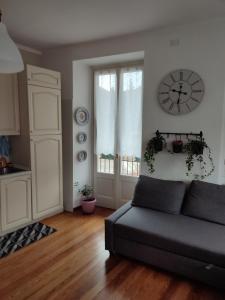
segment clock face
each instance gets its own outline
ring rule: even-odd
[[[204,92],[204,84],[202,80],[198,74],[193,71],[189,70],[182,69],[180,70],[176,70],[170,73],[165,77],[164,77],[159,86],[158,93],[158,99],[159,103],[163,110],[171,114],[175,115],[179,115],[188,113],[194,110],[201,102],[203,98]]]

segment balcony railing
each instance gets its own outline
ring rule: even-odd
[[[123,156],[121,159],[121,172],[120,170],[121,175],[130,176],[138,177],[140,173],[140,158],[135,157],[131,156]]]
[[[120,158],[120,174],[125,176],[129,176],[138,177],[140,173],[140,158],[135,157],[131,156],[124,156]],[[114,167],[115,162],[115,158],[113,155],[109,154],[109,155],[102,154],[98,156],[97,161],[97,172],[102,173],[110,174],[114,174],[114,170],[115,166]]]
[[[98,156],[97,163],[97,171],[100,173],[114,174],[114,156],[110,154],[108,155],[102,154]]]

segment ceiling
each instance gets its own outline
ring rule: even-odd
[[[3,21],[6,25],[11,35],[18,43],[22,44],[40,49],[75,43],[90,41],[152,29],[173,25],[202,21],[209,19],[225,17],[225,0],[16,0],[0,0],[0,7],[3,12]]]
[[[110,56],[100,57],[85,59],[77,60],[73,63],[80,63],[85,64],[92,67],[98,67],[108,65],[118,64],[128,62],[135,61],[135,62],[139,61],[144,60],[144,51],[137,51],[139,52],[134,52],[122,54],[118,54]]]

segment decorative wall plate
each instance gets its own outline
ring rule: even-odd
[[[87,134],[84,132],[79,132],[76,137],[78,143],[81,144],[85,143],[87,139]]]
[[[85,151],[79,151],[77,155],[77,158],[79,162],[82,162],[86,160],[87,158],[87,152]]]
[[[79,107],[75,110],[74,117],[74,118],[77,124],[81,126],[83,126],[87,124],[88,124],[89,120],[89,113],[87,109],[83,107]]]

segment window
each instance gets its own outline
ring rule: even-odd
[[[119,157],[118,166],[119,174],[126,176],[139,176],[140,170],[142,130],[142,90],[143,72],[142,67],[130,67],[113,70],[99,71],[95,72],[95,110],[96,132],[96,144],[97,166],[97,172],[102,173],[115,174],[115,164]]]
[[[95,72],[95,111],[96,135],[96,153],[98,158],[97,161],[97,171],[101,173],[107,173],[114,174],[114,160],[116,139],[116,123],[117,101],[117,81],[116,70],[109,70],[111,71],[99,72]]]

